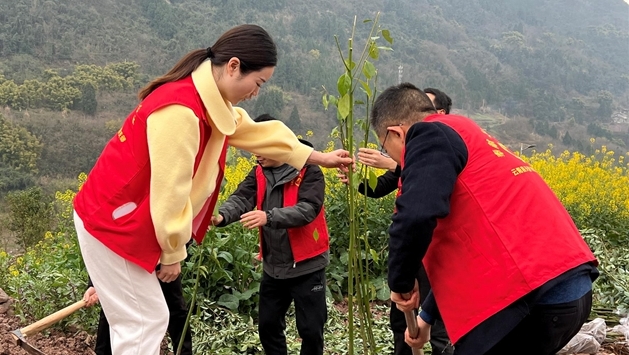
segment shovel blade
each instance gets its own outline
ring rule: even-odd
[[[11,332],[11,334],[15,341],[15,344],[19,346],[25,351],[29,354],[34,355],[45,355],[43,352],[28,343],[23,336],[20,330],[19,329]]]

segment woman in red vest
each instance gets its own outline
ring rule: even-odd
[[[109,141],[74,201],[75,223],[82,254],[89,274],[93,281],[105,314],[110,323],[113,354],[157,354],[168,323],[168,310],[157,279],[171,283],[181,271],[180,263],[186,256],[186,243],[193,235],[199,242],[203,237],[213,212],[222,178],[228,141],[230,145],[281,161],[300,169],[308,162],[331,167],[352,163],[346,152],[341,150],[325,154],[301,144],[290,130],[280,122],[254,123],[245,111],[232,105],[257,95],[261,86],[271,78],[277,62],[276,46],[266,30],[254,25],[242,25],[231,29],[222,35],[212,47],[192,51],[182,58],[167,74],[152,81],[139,93],[140,103],[129,115],[116,135]],[[161,264],[160,271],[154,272],[157,264]]]
[[[454,347],[454,355],[523,354],[550,355],[556,353],[577,333],[589,314],[592,300],[592,282],[598,275],[596,259],[582,238],[568,213],[538,173],[470,119],[462,116],[437,114],[427,95],[411,84],[406,83],[386,89],[374,103],[371,121],[383,148],[401,167],[401,194],[396,200],[396,210],[389,231],[388,283],[392,291],[391,298],[401,310],[408,311],[417,306],[419,297],[415,275],[422,261],[433,289],[425,298],[418,320],[420,335],[418,339],[405,338],[411,347],[421,347],[428,340],[431,326],[435,319],[442,319]]]

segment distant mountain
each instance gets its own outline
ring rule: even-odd
[[[284,119],[300,117],[305,129],[315,129],[322,138],[329,131],[334,117],[323,111],[320,102],[321,87],[334,88],[340,69],[333,36],[337,35],[344,44],[355,15],[360,22],[381,10],[381,25],[389,29],[394,40],[393,51],[383,55],[377,66],[382,87],[398,83],[398,66],[403,66],[402,78],[423,87],[436,87],[448,93],[454,101],[454,107],[466,113],[482,112],[490,126],[500,126],[506,118],[525,117],[533,133],[560,141],[567,129],[564,123],[571,122],[584,129],[588,124],[603,125],[612,122],[612,114],[629,108],[629,5],[621,0],[347,0],[343,1],[265,0],[13,0],[0,2],[0,73],[19,84],[25,80],[42,78],[45,69],[54,68],[64,76],[77,64],[105,65],[112,62],[131,61],[138,63],[145,80],[166,71],[188,50],[210,46],[224,30],[241,23],[255,23],[267,28],[280,47],[280,61],[271,84],[283,95],[284,103],[279,109]],[[261,104],[252,103],[245,106],[255,115],[271,109]],[[621,128],[615,137],[617,143],[629,144],[629,133]],[[133,100],[129,91],[127,101],[131,109]]]

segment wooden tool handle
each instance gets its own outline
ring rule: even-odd
[[[408,312],[404,312],[405,317],[409,334],[412,338],[415,338],[419,336],[419,330],[416,317],[413,311],[406,311]],[[413,355],[424,355],[423,350],[421,349],[413,348],[412,351]]]
[[[411,338],[417,338],[419,335],[419,330],[415,313],[413,310],[404,312],[406,322],[409,334]],[[412,348],[412,355],[424,355],[423,350],[421,349]],[[411,295],[407,294],[402,294],[403,299],[409,299]]]
[[[72,314],[79,309],[84,307],[86,303],[83,299],[73,304],[50,315],[19,330],[24,337],[35,334]]]

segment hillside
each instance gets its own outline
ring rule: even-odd
[[[244,105],[254,115],[268,111],[279,112],[285,121],[294,111],[301,122],[301,131],[313,129],[320,147],[333,125],[334,116],[323,111],[320,102],[321,87],[334,88],[340,70],[333,37],[337,34],[343,44],[355,14],[359,20],[372,17],[380,10],[382,27],[389,29],[394,39],[393,51],[384,54],[378,63],[380,87],[398,83],[398,66],[403,68],[402,79],[423,87],[439,87],[452,97],[456,111],[479,119],[481,123],[514,148],[521,143],[543,145],[553,142],[571,149],[587,149],[589,136],[606,137],[601,140],[624,150],[629,142],[629,130],[626,124],[613,122],[623,122],[629,102],[629,5],[621,0],[590,1],[510,0],[348,0],[344,2],[289,0],[169,0],[15,0],[0,2],[0,104],[11,121],[28,128],[43,144],[42,157],[56,157],[55,164],[41,162],[43,174],[69,177],[86,170],[111,131],[133,106],[135,92],[147,80],[168,70],[176,60],[189,50],[210,45],[225,29],[240,23],[257,23],[266,28],[276,40],[280,49],[280,61],[270,87],[255,101]],[[79,111],[78,98],[84,96],[88,86],[79,87],[72,105],[62,109],[50,104],[30,102],[17,107],[8,95],[10,88],[29,88],[24,81],[51,81],[49,69],[54,69],[59,81],[75,72],[75,65],[92,64],[103,67],[120,62],[131,62],[140,65],[127,86],[112,90],[96,89],[97,108],[87,116]],[[68,139],[79,144],[90,136],[84,155],[92,158],[76,163],[77,148],[66,147]],[[280,104],[271,105],[270,95],[281,98]],[[65,125],[73,134],[53,131]],[[49,120],[46,131],[39,126],[46,116]],[[90,116],[96,117],[86,122],[76,123]]]

